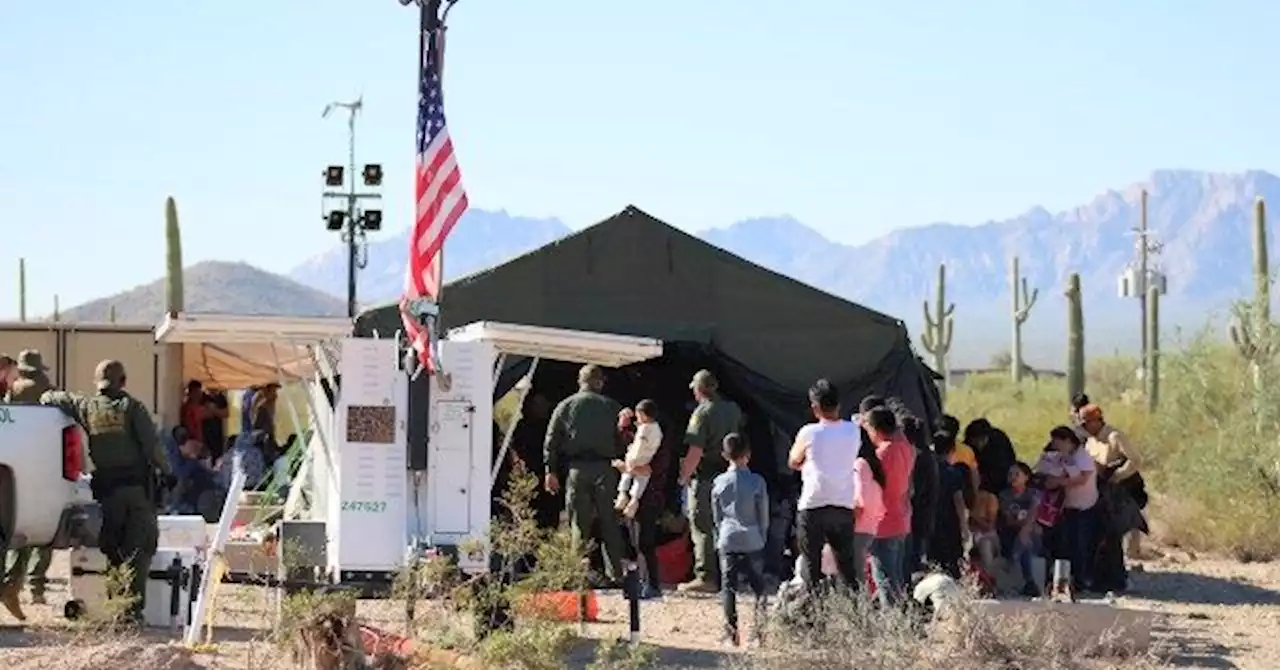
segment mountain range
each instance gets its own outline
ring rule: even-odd
[[[1135,351],[1141,334],[1137,303],[1117,296],[1118,278],[1135,256],[1134,228],[1139,224],[1141,191],[1148,190],[1148,226],[1162,250],[1153,258],[1168,278],[1168,293],[1162,303],[1163,332],[1196,328],[1251,291],[1251,224],[1255,197],[1280,203],[1280,177],[1266,172],[1216,173],[1188,170],[1158,170],[1141,182],[1101,193],[1085,204],[1057,213],[1036,207],[1018,216],[972,225],[936,223],[900,229],[859,246],[836,243],[791,217],[755,218],[700,232],[698,237],[758,264],[834,294],[904,319],[917,337],[923,325],[921,301],[935,296],[938,265],[947,265],[947,299],[957,304],[953,362],[962,365],[980,365],[1010,342],[1010,259],[1016,255],[1029,286],[1039,290],[1039,299],[1024,327],[1025,357],[1032,365],[1062,365],[1066,307],[1062,292],[1070,272],[1081,274],[1085,302],[1087,346],[1092,354]],[[560,219],[532,219],[495,211],[473,210],[465,214],[446,245],[446,278],[463,276],[534,249],[572,232]],[[370,304],[393,299],[401,290],[408,231],[370,242],[368,267],[360,275],[360,302]],[[336,295],[345,295],[346,250],[336,249],[310,260],[289,274],[294,280]],[[1269,220],[1269,233],[1273,238],[1277,227]]]
[[[1036,207],[1018,216],[972,225],[937,223],[899,229],[859,246],[837,243],[791,217],[754,218],[697,233],[700,238],[753,262],[826,291],[903,319],[918,338],[923,328],[922,301],[934,299],[938,265],[947,265],[947,301],[956,303],[952,366],[981,366],[1010,343],[1010,258],[1018,256],[1023,277],[1040,295],[1023,332],[1025,361],[1040,367],[1061,367],[1065,352],[1066,303],[1061,291],[1070,272],[1081,273],[1085,299],[1086,343],[1091,355],[1135,352],[1141,334],[1137,303],[1117,296],[1117,279],[1133,258],[1142,190],[1149,191],[1148,226],[1162,248],[1154,260],[1168,277],[1168,293],[1160,305],[1165,343],[1180,330],[1198,329],[1251,291],[1251,220],[1256,197],[1280,203],[1280,177],[1266,172],[1216,173],[1188,170],[1160,170],[1138,183],[1099,194],[1087,203],[1057,213]],[[191,311],[297,315],[343,313],[346,288],[346,249],[338,247],[302,263],[285,277],[240,263],[207,262],[188,267],[185,278],[187,306]],[[522,217],[505,212],[472,209],[460,220],[445,248],[447,280],[499,264],[571,233],[571,228],[559,219]],[[366,266],[359,274],[359,299],[363,306],[392,300],[401,292],[408,231],[369,240]],[[160,281],[64,311],[63,320],[106,321],[113,306],[121,322],[155,323],[163,311],[163,285]],[[1275,237],[1277,227],[1269,221],[1269,236]]]

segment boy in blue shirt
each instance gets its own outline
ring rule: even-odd
[[[712,508],[717,547],[720,557],[721,595],[725,621],[725,641],[734,646],[741,644],[736,605],[736,588],[741,578],[745,578],[756,597],[754,635],[758,641],[762,635],[763,615],[765,608],[765,595],[762,571],[762,554],[767,542],[769,521],[768,496],[765,479],[749,469],[750,450],[740,434],[732,433],[723,439],[723,456],[731,464],[728,470],[715,478],[712,489]]]

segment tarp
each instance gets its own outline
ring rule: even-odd
[[[932,422],[940,411],[934,376],[914,352],[904,322],[837,297],[761,267],[685,233],[631,206],[609,219],[494,268],[452,282],[445,287],[441,318],[447,328],[484,320],[654,337],[679,346],[663,360],[680,355],[702,358],[742,399],[768,416],[775,431],[789,437],[808,419],[806,391],[815,380],[826,377],[839,386],[853,408],[862,396],[873,392],[901,398],[916,414]],[[357,319],[357,335],[389,334],[401,329],[398,307],[390,305],[365,312]]]
[[[182,344],[183,354],[183,379],[201,381],[206,388],[239,389],[281,381],[276,365],[277,356],[285,376],[284,382],[297,381],[311,381],[314,377],[314,367],[307,348],[288,344],[246,343],[227,344]]]

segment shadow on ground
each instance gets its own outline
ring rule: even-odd
[[[1202,635],[1182,632],[1176,633],[1166,623],[1160,625],[1154,632],[1157,639],[1157,654],[1168,666],[1176,668],[1201,668],[1223,670],[1234,669],[1240,667],[1229,658],[1232,654],[1233,650]]]
[[[732,653],[664,646],[650,642],[646,642],[654,651],[652,667],[680,669],[719,668],[727,667],[729,660],[733,657]],[[596,661],[601,643],[595,640],[583,640],[574,647],[565,658],[566,666],[573,670],[581,670],[589,667]],[[620,648],[627,643],[621,642]]]
[[[1240,579],[1229,579],[1186,572],[1162,571],[1132,574],[1132,579],[1136,592],[1134,596],[1154,601],[1206,605],[1280,605],[1280,592],[1259,587]]]

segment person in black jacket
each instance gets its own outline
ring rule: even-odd
[[[937,462],[931,450],[930,433],[925,422],[916,416],[897,398],[889,398],[885,405],[897,415],[905,436],[916,449],[915,465],[912,472],[912,506],[911,535],[905,556],[905,574],[909,576],[923,568],[928,538],[932,535],[936,516],[935,511],[939,493],[939,471]]]
[[[1004,431],[994,426],[986,418],[978,418],[970,422],[964,429],[963,442],[974,450],[978,466],[980,486],[981,490],[997,495],[1008,486],[1008,475],[1010,470],[1017,461],[1016,453],[1009,437]]]

